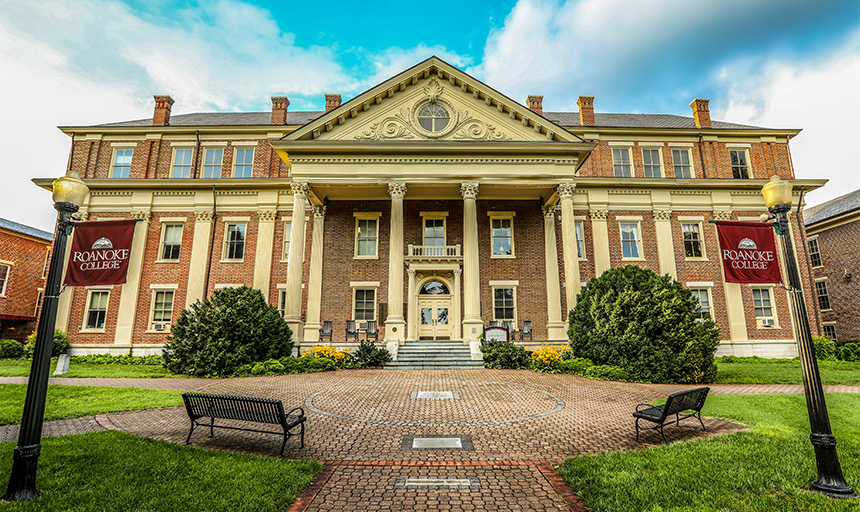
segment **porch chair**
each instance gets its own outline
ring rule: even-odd
[[[524,340],[527,335],[529,340],[533,340],[532,321],[524,320],[523,323],[522,329],[520,332],[520,341]]]
[[[492,320],[488,322],[488,327],[492,328],[493,327],[501,327],[500,322],[501,321],[496,320]]]
[[[331,342],[332,341],[333,323],[332,321],[323,321],[322,327],[319,334],[319,341],[325,341],[326,339]]]
[[[508,330],[509,341],[514,339],[514,334],[515,328],[513,324],[513,321],[507,320],[501,322],[501,326]]]
[[[365,337],[366,341],[370,341],[372,337],[374,341],[378,341],[379,333],[377,326],[377,321],[367,321],[366,324]]]
[[[359,342],[359,337],[358,330],[356,326],[356,320],[346,320],[346,326],[345,341],[349,341],[351,337],[355,342]]]

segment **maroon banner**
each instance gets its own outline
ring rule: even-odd
[[[136,220],[119,220],[117,221],[83,222],[75,223],[74,234],[64,284],[71,286],[87,286],[125,283]]]
[[[772,225],[768,223],[725,221],[716,221],[721,251],[720,256],[725,270],[725,282],[746,283],[778,283],[782,281]]]

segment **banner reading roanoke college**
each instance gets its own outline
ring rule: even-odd
[[[120,220],[116,221],[86,222],[76,223],[64,284],[71,286],[81,286],[119,284],[125,284],[132,242],[136,220]]]
[[[725,272],[725,281],[737,283],[781,283],[781,277],[772,224],[766,223],[726,221],[716,221],[721,251],[720,255]]]

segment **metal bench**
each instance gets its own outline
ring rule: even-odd
[[[186,440],[186,444],[190,444],[191,435],[197,426],[210,427],[210,437],[214,436],[214,428],[221,428],[253,432],[278,434],[282,432],[244,428],[226,425],[215,425],[215,418],[221,419],[282,425],[284,438],[279,455],[283,457],[284,448],[289,437],[295,435],[301,435],[301,447],[304,448],[305,417],[303,409],[299,407],[293,409],[285,414],[282,402],[274,399],[199,393],[183,393],[182,397],[191,423],[191,429]],[[295,433],[290,431],[300,425],[300,433]],[[200,422],[200,418],[210,418],[208,423]]]
[[[636,441],[638,442],[640,430],[650,430],[659,429],[664,441],[668,445],[668,440],[664,434],[663,427],[668,418],[670,424],[674,421],[676,427],[680,420],[695,416],[699,420],[703,430],[707,431],[701,419],[701,411],[710,388],[705,386],[684,391],[677,392],[669,395],[665,404],[657,406],[653,406],[649,404],[637,404],[637,411],[632,414],[636,419]],[[639,419],[655,423],[654,427],[639,427]],[[681,414],[688,410],[694,411],[690,414]],[[675,415],[675,420],[670,419],[670,415]],[[639,407],[646,407],[640,411]]]

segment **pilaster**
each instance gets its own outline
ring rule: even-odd
[[[388,299],[388,317],[385,322],[385,342],[399,342],[405,340],[406,323],[403,314],[403,273],[404,269],[403,234],[403,201],[407,188],[405,183],[389,183],[388,187],[391,200],[390,234],[389,245]]]
[[[209,250],[213,218],[213,212],[209,210],[196,210],[195,215],[195,220],[188,277],[186,289],[186,307],[198,300],[203,299],[205,295],[205,275],[208,269]]]
[[[668,274],[677,280],[677,274],[674,249],[674,244],[671,227],[671,221],[672,211],[669,209],[655,209],[653,212],[657,241],[660,270],[660,275]]]
[[[274,209],[263,209],[258,211],[258,230],[255,254],[255,263],[254,270],[253,287],[260,290],[268,302],[273,250],[275,225],[277,213]]]
[[[311,256],[308,289],[307,323],[304,328],[304,340],[309,341],[319,340],[320,323],[323,258],[324,246],[324,225],[326,206],[312,206],[314,216],[312,236]]]
[[[546,283],[547,291],[548,322],[546,326],[549,340],[559,340],[566,339],[565,322],[562,318],[561,297],[560,289],[559,268],[557,252],[557,243],[555,225],[555,217],[556,203],[543,206],[545,242]]]
[[[138,220],[135,225],[126,281],[122,286],[120,297],[114,343],[116,345],[132,345],[136,313],[148,230],[152,212],[148,210],[135,210],[131,212],[131,217]]]
[[[301,318],[303,259],[303,254],[305,246],[305,217],[309,187],[307,182],[299,181],[294,181],[290,184],[293,195],[293,208],[288,269],[287,273],[285,319],[291,328],[295,341],[303,341],[303,323]]]
[[[608,216],[608,209],[604,208],[589,209],[589,214],[591,218],[591,225],[592,229],[595,275],[599,276],[606,270],[611,269],[610,249],[607,220]]]

